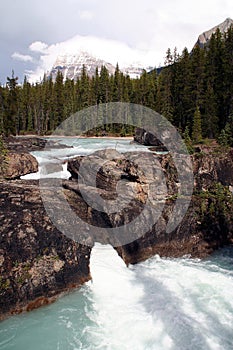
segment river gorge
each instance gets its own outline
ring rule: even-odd
[[[1,285],[1,318],[24,311],[28,311],[57,300],[54,304],[17,316],[12,316],[0,324],[0,344],[3,349],[26,349],[32,341],[34,349],[91,349],[95,348],[108,349],[232,349],[231,331],[233,323],[233,305],[229,294],[233,284],[232,268],[233,208],[232,192],[233,180],[233,150],[223,152],[203,148],[191,156],[194,175],[194,190],[187,213],[175,230],[167,234],[166,226],[176,203],[179,186],[174,164],[168,152],[151,151],[145,146],[133,144],[127,139],[81,139],[77,141],[71,138],[62,140],[63,147],[57,145],[56,139],[51,147],[59,159],[67,159],[64,164],[49,166],[40,159],[48,157],[37,139],[22,148],[23,141],[12,142],[8,155],[8,166],[1,179],[1,225],[2,229],[0,251]],[[41,198],[41,175],[43,165],[50,177],[63,175],[62,184],[63,193],[72,210],[88,224],[105,228],[104,235],[93,237],[84,237],[81,243],[61,234],[51,221]],[[149,170],[152,157],[156,158],[156,167],[161,168],[167,188],[157,186],[157,192],[152,194],[151,201],[163,200],[163,208],[160,217],[150,230],[123,245],[119,244],[113,249],[110,244],[109,230],[132,221],[140,214],[147,199],[147,184],[155,178],[149,171],[146,179],[139,166],[141,161]],[[120,213],[104,213],[93,208],[83,199],[82,188],[77,185],[80,165],[86,156],[93,164],[96,158],[103,161],[96,178],[97,188],[83,185],[90,198],[97,194],[107,201],[116,199],[116,185],[121,180],[127,181],[128,191],[118,196],[122,206],[128,208]],[[55,188],[44,187],[48,198],[55,199],[53,205],[60,206],[54,195]],[[125,202],[132,190],[137,194],[130,202]],[[77,235],[82,235],[82,226],[77,228]],[[34,156],[39,160],[39,168]],[[43,347],[40,339],[44,339]],[[135,159],[139,159],[137,166]]]

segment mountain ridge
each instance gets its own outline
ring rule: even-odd
[[[48,75],[51,76],[54,82],[57,74],[59,70],[63,75],[65,81],[67,78],[75,80],[81,76],[84,65],[86,70],[87,75],[91,77],[95,75],[97,67],[100,72],[101,67],[104,66],[108,69],[109,74],[114,74],[115,70],[115,66],[111,63],[106,61],[91,54],[87,51],[81,51],[76,54],[65,54],[57,56],[56,60],[51,70]],[[124,67],[120,67],[120,71],[125,75],[129,75],[131,79],[132,78],[139,78],[144,70],[149,71],[154,67],[144,68],[142,64],[138,63],[138,65],[133,63]]]
[[[214,34],[218,28],[223,35],[232,25],[233,27],[233,21],[230,17],[226,18],[224,22],[221,23],[206,31],[205,31],[201,34],[200,34],[196,43],[195,46],[197,45],[201,47],[204,47],[209,41],[213,33]]]

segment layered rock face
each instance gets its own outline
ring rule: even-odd
[[[195,180],[196,181],[195,185],[198,190],[208,189],[214,183],[220,183],[225,186],[231,187],[233,184],[233,148],[227,152],[223,152],[215,153],[216,152],[205,153],[203,152],[194,154],[192,157],[194,166]]]
[[[155,156],[153,161],[151,155],[141,154],[121,155],[113,150],[105,152],[98,152],[89,159],[91,164],[102,157],[102,165],[96,175],[96,187],[93,186],[93,182],[86,179],[86,183],[79,186],[77,180],[82,157],[69,161],[68,168],[72,175],[73,181],[63,185],[80,198],[84,192],[95,202],[95,193],[108,201],[119,199],[114,212],[106,214],[107,206],[106,201],[97,212],[90,205],[87,210],[91,221],[98,214],[98,224],[102,219],[106,225],[106,233],[97,238],[104,243],[112,243],[111,232],[108,228],[125,227],[142,214],[141,219],[135,227],[135,235],[130,236],[130,232],[124,231],[129,243],[125,244],[124,235],[118,242],[114,241],[118,252],[127,263],[136,263],[155,254],[172,257],[187,255],[194,257],[204,257],[219,247],[233,242],[233,198],[228,186],[233,186],[233,175],[232,168],[233,164],[232,151],[226,154],[215,155],[211,154],[192,156],[194,168],[194,191],[190,205],[184,218],[174,230],[168,233],[166,229],[169,221],[173,214],[180,185],[176,169],[170,154]],[[123,180],[127,181],[122,191],[117,191],[117,183]],[[144,211],[147,201],[155,210]],[[147,222],[153,223],[151,228],[145,229]],[[186,198],[184,197],[180,199],[185,202]],[[152,168],[150,162],[155,162]],[[93,177],[90,170],[89,176]],[[160,180],[165,178],[165,183]]]
[[[0,306],[1,314],[5,314],[8,312],[18,312],[25,309],[29,309],[48,302],[50,297],[51,298],[73,286],[77,286],[90,279],[89,264],[90,248],[86,246],[82,246],[63,235],[59,231],[51,222],[43,206],[37,181],[24,181],[20,180],[7,182],[2,180],[0,183],[0,203],[1,207],[0,224],[1,228],[0,243]],[[53,188],[48,192],[48,196],[53,197]]]

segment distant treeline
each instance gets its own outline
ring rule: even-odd
[[[190,52],[185,48],[180,56],[175,49],[172,53],[168,48],[164,67],[158,75],[156,70],[148,73],[145,70],[139,79],[132,79],[128,76],[123,75],[117,65],[115,73],[111,76],[104,65],[100,70],[96,70],[95,76],[89,77],[86,72],[85,66],[83,66],[81,77],[75,81],[68,79],[64,82],[62,74],[58,72],[54,83],[51,78],[44,77],[43,81],[35,84],[30,84],[25,77],[23,85],[18,85],[18,78],[13,75],[7,78],[6,86],[0,88],[0,134],[16,134],[33,133],[41,135],[50,133],[64,120],[72,114],[86,107],[103,103],[119,101],[144,105],[164,115],[183,133],[195,142],[199,142],[204,138],[216,138],[227,144],[232,143],[233,127],[232,123],[233,107],[233,29],[231,28],[224,35],[218,30],[211,38],[207,46],[203,48],[197,46]],[[134,129],[124,126],[118,127],[114,124],[107,126],[109,134],[119,132],[123,134],[132,133]],[[96,130],[97,134],[102,130]]]

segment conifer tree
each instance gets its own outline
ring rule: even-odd
[[[171,50],[169,47],[166,52],[165,61],[164,60],[164,65],[167,66],[171,65],[174,61],[173,60],[173,56],[171,52]]]
[[[18,77],[14,77],[14,71],[12,71],[12,75],[11,78],[7,77],[7,100],[6,107],[4,115],[4,126],[5,132],[7,136],[11,134],[14,135],[19,131],[18,109],[18,94],[17,85]]]
[[[58,70],[54,86],[54,123],[56,128],[64,119],[64,93],[63,78],[63,74],[59,71]]]
[[[226,146],[233,147],[233,115],[230,115],[228,118],[228,120],[224,129],[223,128],[219,136],[218,140],[221,145]]]
[[[214,92],[212,85],[208,81],[207,85],[207,89],[205,93],[204,113],[203,124],[203,130],[205,130],[205,136],[209,138],[213,138],[217,136],[218,134],[218,120],[217,115],[216,100]]]
[[[31,85],[27,80],[26,75],[24,79],[23,85],[19,91],[19,110],[20,128],[19,132],[20,131],[26,132],[28,129],[28,123],[30,107],[30,99],[31,89]]]
[[[5,103],[5,89],[0,86],[0,135],[4,134],[4,119]]]
[[[192,154],[194,151],[192,144],[192,141],[189,134],[189,130],[188,126],[186,126],[184,134],[184,138],[185,144],[189,153]]]
[[[201,119],[201,115],[199,107],[197,106],[195,111],[193,121],[192,136],[192,140],[194,143],[198,143],[202,141],[202,132]]]
[[[225,34],[224,36],[225,44],[225,55],[223,63],[224,67],[224,102],[225,111],[224,115],[227,116],[233,113],[233,97],[232,99],[233,93],[233,27],[231,26]]]
[[[122,79],[121,74],[118,63],[117,64],[115,70],[113,82],[113,92],[112,97],[113,95],[112,101],[115,102],[120,102],[122,98]]]
[[[106,67],[104,66],[102,66],[100,71],[99,84],[99,98],[100,102],[104,103],[108,103],[110,101],[109,96],[110,98],[110,84],[109,73]]]

